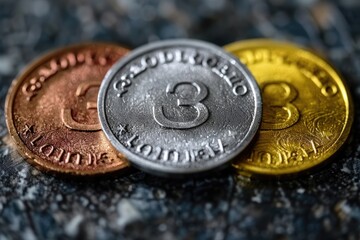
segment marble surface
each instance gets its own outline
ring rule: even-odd
[[[0,239],[219,239],[360,239],[360,140],[359,116],[360,84],[360,2],[355,0],[333,1],[298,0],[294,1],[272,0],[263,1],[187,0],[111,0],[107,1],[89,0],[63,0],[59,1],[33,0],[0,0],[0,137]],[[351,136],[341,152],[327,165],[308,174],[286,180],[266,179],[249,179],[237,176],[231,169],[203,178],[172,180],[154,177],[134,169],[127,173],[100,179],[67,178],[39,172],[20,157],[9,139],[5,125],[3,109],[5,96],[12,80],[27,63],[48,50],[69,44],[93,40],[110,41],[134,48],[150,41],[172,38],[197,38],[221,45],[237,40],[256,37],[265,37],[292,41],[312,48],[324,54],[343,75],[351,90],[355,105],[355,120]]]

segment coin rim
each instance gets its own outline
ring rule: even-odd
[[[124,51],[124,56],[128,54],[130,50],[124,46],[113,43],[103,42],[85,42],[83,43],[75,44],[61,47],[42,53],[22,69],[19,74],[15,77],[10,86],[5,101],[5,118],[7,127],[12,140],[15,144],[16,149],[25,160],[35,167],[41,170],[41,171],[81,176],[89,176],[102,175],[108,173],[112,173],[127,169],[129,165],[125,158],[123,164],[107,169],[105,168],[100,171],[94,170],[86,170],[66,169],[59,167],[52,163],[40,157],[29,149],[27,147],[21,139],[14,125],[13,106],[16,94],[18,92],[19,88],[25,79],[34,69],[48,61],[54,57],[65,52],[77,49],[86,48],[93,46],[97,47],[106,46]]]
[[[186,175],[210,171],[224,167],[235,157],[243,151],[250,143],[255,136],[260,126],[262,114],[262,101],[259,87],[253,76],[246,66],[239,61],[237,57],[225,51],[220,47],[210,43],[198,40],[188,39],[176,39],[174,40],[165,40],[149,43],[134,50],[126,56],[113,65],[105,76],[99,91],[98,100],[98,112],[101,125],[105,134],[116,149],[124,154],[131,163],[136,167],[148,173],[163,176],[167,176]],[[234,66],[239,65],[237,68],[241,71],[242,74],[248,78],[248,83],[251,88],[254,95],[255,105],[254,115],[249,130],[241,142],[237,144],[238,146],[235,151],[231,152],[215,161],[205,164],[204,167],[191,168],[191,164],[187,167],[181,167],[162,165],[156,162],[152,162],[135,154],[122,145],[111,130],[107,118],[105,110],[105,102],[110,84],[114,76],[125,66],[130,62],[142,55],[165,47],[189,47],[205,49],[215,53],[225,58]]]
[[[346,110],[346,117],[345,124],[338,138],[334,142],[329,149],[333,149],[332,151],[328,151],[317,161],[313,164],[307,164],[300,167],[297,166],[296,169],[284,169],[264,168],[243,163],[233,163],[232,165],[241,175],[244,171],[244,175],[252,174],[259,175],[278,176],[295,174],[304,172],[326,162],[336,153],[340,150],[348,138],[354,121],[354,106],[350,91],[343,77],[329,61],[321,54],[313,50],[303,46],[284,41],[262,38],[256,39],[243,40],[230,43],[224,46],[224,49],[236,56],[235,52],[253,48],[256,49],[264,48],[268,49],[274,47],[284,50],[292,50],[294,54],[300,53],[302,55],[309,56],[316,59],[316,65],[321,67],[327,71],[332,77],[339,87],[344,99]]]

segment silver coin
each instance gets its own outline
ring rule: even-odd
[[[193,174],[207,171],[224,166],[250,143],[257,131],[261,120],[261,100],[260,91],[252,75],[235,57],[225,52],[219,47],[205,42],[192,40],[171,40],[152,43],[141,47],[133,51],[114,65],[107,74],[100,88],[98,103],[99,116],[104,132],[114,146],[127,157],[129,161],[139,168],[152,174],[170,176]]]

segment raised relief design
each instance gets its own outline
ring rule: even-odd
[[[189,82],[183,81],[184,82],[173,83],[167,84],[166,92],[167,96],[171,95],[175,95],[177,98],[177,107],[194,107],[197,112],[197,116],[194,120],[181,122],[181,121],[176,122],[169,119],[164,115],[163,106],[158,104],[153,107],[153,116],[156,122],[161,126],[166,128],[179,129],[187,129],[191,128],[196,127],[202,124],[208,119],[209,113],[208,108],[201,102],[206,98],[208,94],[208,90],[206,86],[202,83],[198,81]],[[192,98],[185,97],[180,95],[176,94],[176,90],[179,85],[190,85],[194,87],[197,91],[197,95]]]
[[[65,108],[61,110],[61,118],[64,125],[68,128],[73,130],[82,131],[100,131],[101,127],[100,123],[92,124],[86,124],[80,123],[73,119],[72,113],[72,109],[68,108]],[[75,96],[79,98],[80,97],[85,97],[89,89],[94,88],[99,88],[100,84],[96,81],[92,82],[88,82],[80,84],[77,89],[76,92]],[[88,101],[86,105],[87,110],[93,109],[97,109],[97,104],[96,102]]]
[[[81,166],[91,166],[107,164],[112,164],[114,160],[110,158],[106,152],[101,152],[97,154],[93,152],[77,152],[67,151],[61,148],[57,147],[52,144],[45,142],[46,143],[41,143],[40,139],[44,139],[42,135],[38,135],[32,139],[30,143],[34,148],[38,149],[39,153],[44,155],[49,158],[52,162],[60,164],[72,165]]]
[[[53,59],[49,61],[48,66],[45,66],[39,69],[38,76],[32,77],[29,81],[24,83],[22,87],[22,92],[26,98],[29,103],[38,93],[42,89],[44,84],[53,76],[59,72],[76,66],[84,64],[90,66],[95,65],[99,65],[104,66],[112,61],[110,55],[106,50],[102,55],[98,55],[94,52],[90,51],[85,52],[73,53],[69,53],[65,55],[58,59]]]
[[[300,164],[310,159],[309,158],[318,156],[320,152],[321,144],[317,143],[310,137],[304,137],[305,142],[295,141],[297,136],[293,137],[288,136],[278,140],[276,145],[267,146],[267,148],[259,148],[252,151],[250,156],[249,156],[246,161],[261,164],[266,164],[268,167],[293,166]]]
[[[128,126],[126,123],[125,125],[119,124],[117,128],[115,129],[118,131],[118,135],[123,135],[128,132],[127,128]]]
[[[121,99],[128,91],[134,79],[148,70],[164,64],[168,64],[174,62],[193,65],[210,69],[213,72],[226,82],[231,89],[232,93],[237,96],[244,96],[250,91],[242,74],[234,70],[232,66],[233,64],[227,61],[225,62],[221,62],[219,57],[215,55],[207,56],[197,51],[187,54],[185,50],[178,49],[173,52],[161,51],[150,56],[145,56],[130,66],[129,70],[120,76],[120,79],[116,80],[112,85],[113,90],[117,92],[116,96]]]
[[[241,61],[251,68],[256,65],[256,70],[260,76],[270,75],[276,71],[278,75],[290,75],[294,73],[294,79],[299,72],[307,82],[303,85],[295,85],[295,80],[287,79],[286,81],[281,78],[265,82],[261,85],[263,100],[263,117],[260,135],[252,150],[242,160],[235,164],[235,168],[241,165],[240,169],[246,169],[248,165],[256,166],[272,174],[279,170],[285,170],[297,172],[297,167],[308,166],[323,161],[326,152],[330,152],[334,142],[344,128],[345,116],[342,104],[340,87],[335,81],[331,71],[325,66],[316,62],[311,56],[310,60],[308,55],[294,54],[281,50],[274,49],[268,50],[264,48],[255,50],[239,50],[236,54],[240,57]],[[288,69],[282,73],[276,66],[281,66]],[[272,65],[275,71],[271,70]],[[293,80],[294,85],[290,84]]]
[[[297,92],[294,86],[284,81],[269,81],[262,85],[262,90],[264,102],[264,111],[264,116],[268,116],[270,115],[265,115],[266,111],[269,112],[275,112],[275,114],[272,114],[270,120],[268,117],[264,117],[262,123],[261,130],[278,130],[287,128],[292,126],[298,121],[300,116],[299,111],[296,106],[292,102],[297,98]],[[286,111],[287,115],[286,120],[280,119],[278,112],[280,108],[282,111]]]
[[[23,128],[22,132],[26,139],[30,134],[34,133],[34,125],[25,124],[24,128]]]

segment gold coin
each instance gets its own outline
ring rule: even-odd
[[[278,175],[292,174],[309,169],[323,162],[333,155],[344,143],[349,134],[353,119],[353,111],[351,99],[344,82],[336,71],[325,60],[314,53],[291,44],[269,40],[249,40],[237,42],[227,45],[225,49],[238,57],[248,67],[255,77],[261,89],[263,100],[263,117],[258,137],[251,148],[245,154],[240,156],[234,161],[233,166],[241,172],[249,174]]]

